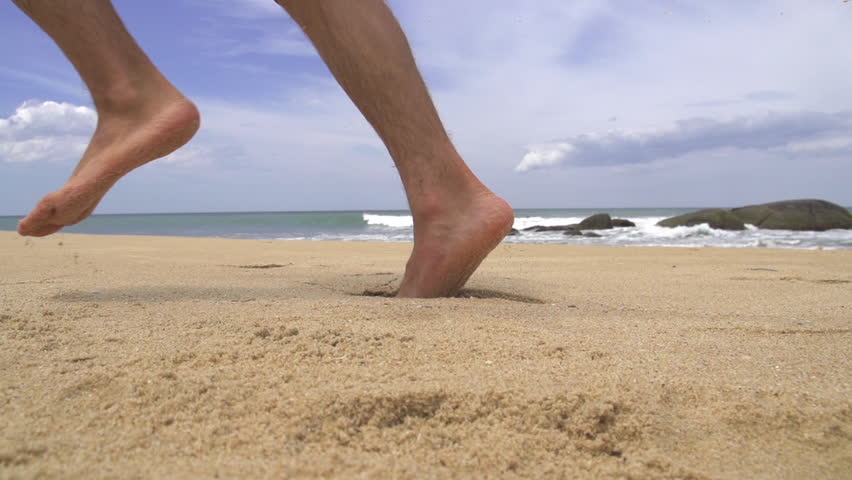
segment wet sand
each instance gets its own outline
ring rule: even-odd
[[[388,298],[399,278],[411,244],[260,241],[58,234],[44,239],[24,239],[9,231],[0,233],[0,478],[438,478],[835,479],[852,477],[852,251],[805,251],[762,249],[700,249],[501,245],[471,280],[462,298],[418,300]]]

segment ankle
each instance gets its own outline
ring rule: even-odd
[[[418,223],[426,224],[436,220],[444,219],[451,215],[463,214],[468,208],[476,205],[481,198],[495,196],[491,191],[476,179],[455,188],[438,188],[431,190],[427,193],[422,193],[415,195],[409,195],[409,202],[412,215]]]
[[[100,117],[121,117],[138,113],[147,109],[154,104],[158,105],[177,96],[182,96],[168,81],[155,75],[151,75],[147,78],[136,80],[117,81],[108,88],[93,95],[93,101]]]

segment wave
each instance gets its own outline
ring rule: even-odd
[[[413,228],[413,219],[411,215],[392,215],[363,213],[363,221],[368,225],[395,228]],[[513,227],[519,230],[537,225],[542,226],[551,226],[566,225],[578,223],[586,217],[545,217],[534,216],[530,217],[516,217]]]
[[[373,214],[363,213],[363,220],[367,225],[397,228],[413,228],[413,217],[410,215],[391,215]]]
[[[798,232],[783,230],[762,230],[749,225],[745,231],[732,231],[715,229],[706,224],[671,228],[656,226],[666,216],[625,217],[635,223],[636,227],[618,228],[606,230],[592,230],[599,238],[566,236],[560,231],[539,232],[523,231],[523,229],[537,225],[548,226],[577,224],[585,217],[575,216],[518,216],[513,227],[520,230],[519,234],[507,237],[506,242],[513,243],[571,244],[580,245],[691,247],[719,247],[723,248],[754,247],[810,249],[843,249],[852,248],[852,230],[837,230],[825,232]],[[379,214],[363,213],[363,220],[367,227],[366,232],[330,236],[322,234],[313,239],[328,240],[412,241],[413,220],[410,214]]]
[[[592,231],[601,237],[594,238],[565,236],[560,232],[522,232],[518,235],[507,237],[507,243],[538,243],[625,246],[708,247],[734,248],[753,247],[811,249],[845,249],[852,248],[852,230],[835,230],[820,232],[758,229],[750,225],[743,231],[730,231],[711,228],[708,224],[670,228],[655,225],[666,217],[646,217],[642,218],[628,218],[637,225],[632,227]],[[573,220],[567,217],[557,221]],[[552,225],[561,224],[554,221]]]

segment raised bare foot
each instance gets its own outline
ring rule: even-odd
[[[488,190],[463,203],[440,202],[438,207],[432,207],[427,215],[415,215],[415,235],[414,248],[406,266],[406,271],[397,296],[426,298],[456,295],[484,259],[500,242],[511,229],[514,219],[513,209],[503,200]]]
[[[78,165],[64,186],[43,198],[26,218],[19,223],[18,231],[21,235],[42,237],[54,233],[65,226],[76,224],[90,215],[107,191],[123,176],[139,166],[169,154],[188,142],[199,128],[200,123],[198,110],[190,101],[174,89],[167,89],[149,100],[140,99],[132,104],[124,104],[113,113],[99,112],[98,126],[88,147]]]

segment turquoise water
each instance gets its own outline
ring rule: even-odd
[[[372,211],[275,212],[152,214],[95,215],[81,223],[63,230],[68,233],[205,237],[294,240],[385,241],[411,241],[413,237],[412,220],[409,212],[404,210]],[[523,233],[506,239],[511,243],[555,243],[587,245],[759,247],[792,248],[852,248],[852,230],[835,230],[827,232],[799,232],[750,229],[743,232],[732,232],[712,229],[706,226],[682,227],[672,229],[655,226],[661,219],[697,210],[698,208],[619,208],[611,209],[517,209],[515,227],[521,229],[535,225],[560,225],[576,223],[592,214],[606,212],[614,218],[625,218],[637,223],[636,227],[597,231],[601,238],[567,237],[558,232]],[[0,217],[0,230],[15,230],[19,217]]]
[[[385,232],[389,234],[398,233],[395,227],[410,226],[410,213],[406,210],[377,210],[373,211],[271,212],[219,213],[138,214],[95,215],[77,225],[65,228],[64,232],[95,234],[182,236],[241,238],[300,238],[309,239],[326,236],[347,236]],[[564,218],[585,217],[605,210],[595,209],[521,209],[516,211],[517,218]],[[611,209],[606,211],[615,216],[627,217],[646,216],[668,216],[686,212],[695,209]],[[15,230],[19,217],[0,217],[0,230]]]

